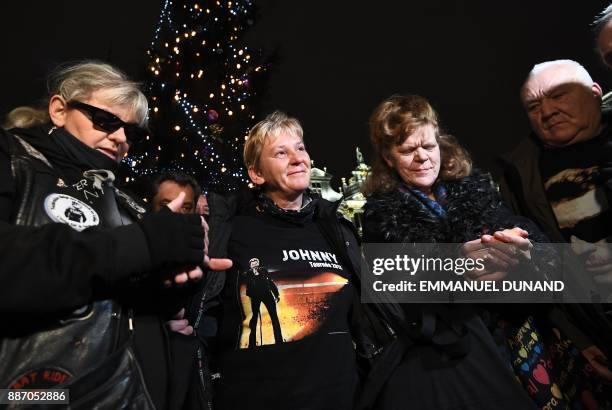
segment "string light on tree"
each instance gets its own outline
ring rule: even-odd
[[[140,145],[132,147],[130,155],[123,162],[136,175],[149,175],[168,170],[179,170],[194,175],[206,190],[227,191],[249,183],[242,163],[243,139],[238,137],[246,134],[255,121],[258,104],[269,67],[262,62],[261,51],[250,49],[238,41],[252,24],[255,10],[252,0],[206,2],[206,9],[199,2],[165,0],[148,52],[148,74],[147,91],[153,103],[149,117],[153,135]]]

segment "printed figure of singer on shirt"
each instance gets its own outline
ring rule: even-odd
[[[260,262],[258,258],[253,258],[249,260],[250,269],[246,273],[246,294],[251,300],[251,306],[252,316],[249,325],[250,330],[249,341],[249,348],[256,348],[257,323],[260,318],[260,307],[263,302],[269,314],[273,329],[275,343],[283,343],[281,328],[277,313],[276,305],[280,299],[279,291],[276,285],[269,276],[268,270],[264,267],[260,267]]]

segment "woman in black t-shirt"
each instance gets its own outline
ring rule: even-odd
[[[303,141],[303,131],[298,121],[280,112],[275,112],[256,125],[251,131],[244,149],[244,158],[249,175],[256,189],[230,197],[210,196],[211,253],[228,256],[234,263],[233,268],[227,271],[224,284],[216,287],[222,302],[216,314],[219,323],[213,369],[215,383],[214,404],[217,409],[247,408],[252,409],[352,409],[358,380],[351,316],[359,266],[358,245],[355,232],[350,222],[336,216],[336,206],[308,191],[311,162]],[[215,290],[214,284],[206,283],[201,306],[205,306]],[[206,322],[201,315],[195,322]]]

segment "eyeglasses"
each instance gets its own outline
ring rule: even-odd
[[[68,102],[68,106],[82,111],[87,114],[94,125],[109,133],[112,133],[123,127],[127,140],[130,145],[136,144],[142,141],[148,134],[147,130],[135,124],[126,123],[113,114],[107,111],[85,103],[77,101]]]

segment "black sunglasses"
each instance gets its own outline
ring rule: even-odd
[[[68,106],[73,108],[78,109],[87,114],[94,125],[109,133],[112,133],[123,127],[128,143],[132,145],[139,143],[148,135],[148,130],[145,129],[135,124],[126,123],[113,114],[97,107],[78,101],[68,102]]]

